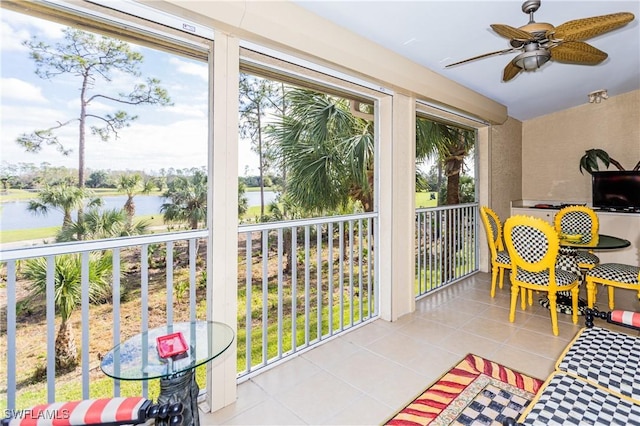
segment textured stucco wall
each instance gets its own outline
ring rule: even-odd
[[[510,201],[522,199],[522,123],[516,119],[510,118],[502,125],[491,127],[490,161],[489,159],[490,198],[489,205],[499,216],[504,221],[510,214]]]
[[[640,90],[612,97],[597,104],[587,104],[523,122],[522,141],[522,199],[591,203],[591,179],[589,174],[579,172],[579,160],[587,149],[600,148],[608,152],[610,156],[619,161],[625,169],[632,169],[640,159]]]

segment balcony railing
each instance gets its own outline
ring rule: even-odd
[[[49,245],[0,252],[0,260],[6,268],[3,272],[6,283],[5,300],[0,300],[6,322],[2,321],[2,333],[6,339],[6,358],[1,361],[6,370],[0,379],[0,395],[6,394],[6,409],[16,409],[17,391],[46,376],[46,402],[54,402],[60,389],[60,379],[56,377],[55,349],[56,345],[56,326],[61,323],[56,318],[56,280],[68,279],[64,267],[59,265],[60,258],[66,258],[79,263],[81,271],[81,293],[80,314],[69,319],[73,328],[80,327],[80,367],[75,388],[82,391],[66,395],[63,399],[95,397],[95,379],[99,371],[100,354],[134,334],[162,324],[197,319],[198,303],[197,290],[203,291],[202,279],[196,273],[198,263],[206,259],[206,253],[197,255],[198,245],[206,250],[207,230],[200,230],[124,238]],[[94,253],[111,256],[111,272],[108,278],[111,284],[111,296],[107,305],[90,304],[90,262]],[[22,279],[21,271],[29,261],[38,259],[46,261],[46,289],[44,298],[32,298],[27,295],[29,283]],[[148,382],[141,382],[141,389],[133,391],[148,396]],[[120,381],[115,380],[112,386],[114,395],[120,395]],[[161,294],[161,300],[150,306],[150,297],[154,294]],[[29,391],[23,391],[21,396],[30,399],[28,394],[39,392],[31,386]],[[157,313],[157,305],[164,305],[162,312]]]
[[[473,273],[478,271],[478,204],[463,204],[416,210],[416,237],[415,254],[416,276],[415,291],[416,299],[444,286],[460,280]]]
[[[0,360],[0,405],[10,409],[23,408],[34,403],[112,395],[140,394],[146,396],[155,391],[154,384],[113,381],[99,371],[100,355],[130,336],[163,324],[205,318],[207,272],[206,257],[208,230],[199,230],[107,240],[79,242],[0,251],[2,281],[7,291],[0,293],[0,333],[5,339],[5,358]],[[319,343],[374,319],[379,315],[378,268],[377,213],[240,226],[238,230],[238,381],[245,380],[255,374]],[[419,210],[416,214],[416,296],[463,278],[477,270],[477,204]],[[77,258],[81,269],[81,304],[70,320],[79,337],[79,368],[61,378],[55,371],[56,328],[60,323],[55,304],[57,272],[55,260],[65,256]],[[111,256],[111,297],[103,304],[90,304],[90,264],[94,253]],[[41,258],[46,264],[46,295],[39,298],[30,297],[23,270],[29,259]],[[74,392],[69,393],[61,381],[71,382]]]
[[[376,276],[375,245],[376,213],[246,226],[240,226],[239,240],[245,244],[244,257],[239,266],[240,279],[244,279],[244,286],[239,282],[239,290],[246,294],[244,312],[239,314],[238,348],[239,376],[241,380],[249,377],[259,370],[353,327],[364,323],[378,316],[378,288]]]

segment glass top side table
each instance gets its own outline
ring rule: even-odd
[[[230,347],[235,337],[234,331],[225,323],[209,321],[196,321],[177,323],[152,329],[134,336],[113,348],[102,358],[101,369],[106,375],[119,380],[143,380],[160,379],[160,393],[157,403],[183,403],[183,426],[199,426],[199,418],[197,402],[199,391],[195,378],[195,369],[221,355]],[[183,335],[186,350],[171,357],[161,357],[158,348],[157,338],[179,332]],[[167,424],[155,423],[160,426],[170,426]]]

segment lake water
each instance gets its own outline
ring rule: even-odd
[[[56,210],[51,210],[46,216],[39,214],[34,214],[27,211],[28,201],[17,201],[15,202],[6,202],[0,204],[0,229],[5,230],[11,230],[28,229],[58,226],[62,224],[63,213]],[[136,215],[145,215],[160,214],[160,208],[166,201],[162,196],[151,196],[139,195],[134,198],[136,209]],[[122,209],[127,198],[125,194],[120,196],[111,196],[103,197],[104,205],[101,209]],[[260,192],[246,192],[245,195],[247,198],[250,206],[260,206]],[[265,191],[265,203],[267,205],[275,199],[277,193],[269,191]]]

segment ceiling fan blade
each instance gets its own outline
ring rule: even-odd
[[[513,62],[514,61],[510,61],[504,69],[503,74],[503,82],[505,82],[509,81],[519,74],[522,70],[521,68],[516,66]]]
[[[448,68],[457,65],[483,58],[491,56],[498,55],[515,52],[521,50],[518,48],[511,48],[509,49],[501,50],[488,53],[480,55],[460,61],[445,66],[445,68]]]
[[[547,36],[555,40],[572,41],[581,41],[607,32],[623,26],[634,19],[634,14],[626,12],[621,12],[612,14],[593,17],[569,21],[548,32]]]
[[[510,39],[513,39],[523,41],[534,40],[533,36],[529,32],[503,24],[490,24],[491,28],[498,34],[503,37]]]
[[[600,63],[608,57],[607,53],[604,52],[586,43],[575,41],[573,42],[565,42],[551,48],[550,52],[552,59],[560,62],[581,64],[588,65],[595,65]]]

